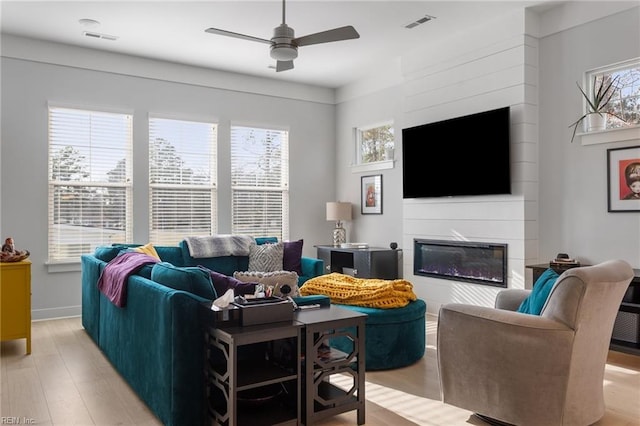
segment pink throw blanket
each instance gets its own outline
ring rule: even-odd
[[[119,255],[108,263],[98,279],[98,289],[113,303],[120,308],[126,306],[127,286],[128,277],[136,272],[145,265],[159,263],[158,259],[143,253],[135,252],[126,252]]]

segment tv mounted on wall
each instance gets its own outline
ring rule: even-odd
[[[510,163],[510,107],[505,107],[492,110],[403,129],[402,135],[403,185],[403,198],[416,198],[505,194],[511,194]]]

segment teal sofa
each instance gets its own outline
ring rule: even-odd
[[[201,425],[206,423],[204,368],[204,349],[202,305],[211,299],[163,285],[151,279],[152,266],[147,265],[128,278],[126,303],[125,307],[118,307],[99,291],[97,283],[107,263],[126,247],[116,246],[100,247],[92,254],[82,255],[82,324],[88,334],[120,374],[136,393],[165,425]],[[155,248],[162,262],[198,270],[197,265],[228,275],[248,269],[248,256],[229,256],[201,259],[192,259],[184,241],[175,247],[159,246]],[[323,260],[302,257],[302,281],[323,273]],[[299,304],[312,303],[328,304],[328,298],[316,298],[308,296],[296,300]],[[273,239],[256,240],[260,243]]]

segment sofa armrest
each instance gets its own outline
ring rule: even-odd
[[[99,342],[100,314],[100,292],[97,285],[98,280],[103,270],[107,263],[90,254],[83,254],[81,257],[81,283],[82,303],[81,310],[82,314],[81,319],[84,328],[92,339],[97,343]]]
[[[302,277],[304,277],[304,281],[299,282],[299,286],[307,280],[314,277],[322,275],[324,272],[324,260],[320,259],[305,257],[301,257],[301,263]]]

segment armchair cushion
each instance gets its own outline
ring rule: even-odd
[[[517,312],[535,315],[539,315],[548,298],[549,295],[559,276],[553,269],[549,268],[541,274],[541,275],[535,283],[531,292],[527,298],[523,300],[517,311]]]
[[[532,290],[522,289],[517,289],[511,288],[509,289],[501,290],[496,296],[495,304],[495,308],[500,309],[512,311],[517,311],[523,300],[529,296]]]

